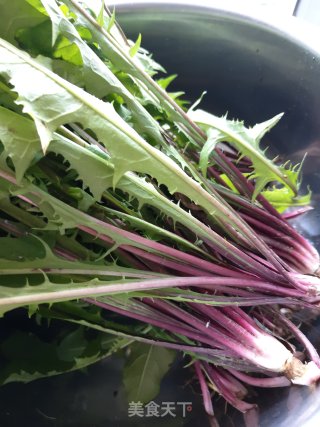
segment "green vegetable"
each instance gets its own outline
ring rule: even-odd
[[[158,395],[160,387],[160,383],[163,377],[167,372],[175,357],[175,353],[172,351],[165,348],[158,348],[139,343],[136,343],[130,347],[130,354],[126,362],[123,373],[124,377],[124,385],[127,393],[128,401],[130,401],[147,403]]]
[[[127,40],[116,20],[115,11],[109,12],[102,1],[96,11],[73,0],[12,0],[0,17],[0,313],[5,324],[19,309],[31,326],[30,334],[11,325],[0,343],[0,356],[5,362],[0,370],[0,383],[31,380],[83,368],[115,353],[126,354],[123,381],[129,401],[147,402],[157,397],[162,377],[169,371],[177,351],[182,351],[194,367],[209,415],[214,418],[209,388],[214,389],[239,411],[254,411],[254,405],[245,401],[246,383],[267,386],[287,386],[291,382],[310,386],[319,378],[319,356],[303,334],[278,310],[283,306],[311,308],[320,290],[318,252],[286,220],[286,209],[309,205],[311,193],[300,195],[301,165],[279,164],[261,149],[261,140],[280,120],[282,114],[249,128],[242,122],[214,116],[198,108],[203,96],[187,111],[182,92],[166,92],[176,75],[152,77],[164,70],[141,45],[140,33],[135,43]],[[309,357],[307,364],[300,362],[278,338],[288,340],[293,335],[299,340]],[[42,333],[43,329],[49,334],[46,340]]]

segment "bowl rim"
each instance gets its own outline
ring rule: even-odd
[[[262,30],[273,33],[277,36],[284,38],[320,57],[320,28],[315,25],[295,16],[282,13],[277,14],[272,12],[269,7],[259,9],[246,6],[241,6],[241,11],[235,3],[227,3],[223,0],[211,0],[210,4],[205,0],[197,0],[197,5],[194,0],[135,0],[134,2],[129,0],[112,0],[108,6],[111,10],[114,6],[117,16],[134,13],[141,14],[152,12],[156,15],[161,12],[167,14],[174,13],[180,15],[197,14],[201,19],[201,16],[219,16],[231,21],[235,20],[258,27]],[[264,11],[262,16],[261,9]]]

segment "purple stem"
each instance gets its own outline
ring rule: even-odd
[[[211,357],[219,359],[225,359],[226,356],[233,356],[233,354],[229,354],[226,350],[222,350],[189,345],[179,344],[171,342],[159,341],[154,341],[154,340],[138,336],[133,337],[136,341],[143,342],[149,344],[176,350],[186,352],[202,355],[207,357]],[[97,301],[93,299],[87,298],[81,299],[90,304],[97,305]],[[106,309],[111,311],[115,311],[113,306],[106,308]],[[256,371],[263,371],[263,370],[256,368]],[[96,327],[100,330],[99,326]],[[105,304],[107,306],[109,305]]]
[[[198,378],[201,390],[204,406],[206,413],[211,416],[214,416],[214,412],[212,404],[211,394],[208,387],[204,376],[201,369],[201,365],[199,361],[194,362],[195,371],[196,373]]]
[[[262,253],[269,259],[271,259],[273,264],[279,273],[278,274],[274,272],[264,268],[263,264],[257,262],[224,238],[211,230],[211,234],[213,234],[217,246],[217,250],[237,263],[244,265],[247,270],[255,272],[257,268],[260,275],[263,275],[267,277],[273,276],[275,280],[280,280],[283,276],[290,282],[295,285],[294,281],[288,274],[280,258],[274,253],[255,235],[254,238],[256,245]],[[94,221],[95,224],[109,230],[109,233],[115,234],[142,245],[155,249],[159,251],[165,247],[167,253],[171,248],[167,247],[153,241],[151,241],[140,236],[118,228],[102,221],[96,218],[93,219],[90,215],[75,210],[78,216],[83,218],[88,221]],[[80,224],[78,228],[90,234],[102,238],[106,238],[105,234],[96,233],[94,229]],[[15,178],[0,170],[0,176],[10,181],[16,182]],[[239,217],[240,229],[247,229],[247,226]],[[36,198],[40,198],[41,202],[41,194],[32,193]],[[225,206],[227,209],[227,204],[223,201],[221,201],[221,207]]]
[[[186,325],[179,323],[183,326],[177,326],[178,322],[167,321],[168,316],[163,316],[164,319],[158,320],[149,316],[142,315],[136,312],[130,311],[129,307],[128,310],[111,305],[107,303],[88,298],[86,298],[85,301],[91,304],[93,304],[107,310],[138,320],[147,324],[151,324],[162,329],[166,329],[172,333],[182,335],[194,340],[198,341],[211,346],[212,348],[212,340],[197,331],[193,330]],[[219,348],[223,348],[222,346]]]
[[[261,322],[261,324],[268,328],[272,333],[275,333],[277,331],[280,333],[277,335],[281,335],[281,334],[278,327],[269,319],[261,313],[260,313],[256,311],[254,313],[254,317]]]
[[[268,223],[262,222],[260,218],[260,220],[249,215],[244,213],[241,213],[242,218],[247,222],[251,224],[268,236],[273,236],[278,239],[282,239],[286,241],[286,243],[289,243],[293,245],[297,248],[300,248],[300,246],[297,242],[291,235],[285,234],[281,231],[274,228]]]
[[[127,232],[95,219],[95,221],[99,221],[105,228],[109,228],[113,231],[117,232],[118,234],[127,236],[138,244],[143,244],[151,249],[161,253],[166,256],[173,257],[185,262],[190,265],[197,266],[199,269],[220,275],[227,275],[231,277],[248,277],[247,273],[243,273],[225,267],[214,264],[210,262],[181,251],[147,239],[135,234]],[[91,235],[112,244],[113,243],[111,238],[105,235],[98,234],[95,230],[85,226],[79,226],[78,228]],[[129,251],[134,254],[136,247],[125,245],[121,245],[121,248]],[[278,274],[275,278],[279,279]]]
[[[250,292],[249,295],[246,291],[245,295],[242,291],[242,296],[252,296],[252,292],[262,292],[269,293],[273,295],[281,295],[289,297],[296,297],[300,298],[304,297],[306,292],[306,288],[302,288],[304,292],[295,289],[282,287],[266,282],[261,282],[257,279],[256,281],[252,280],[244,280],[240,282],[241,279],[235,283],[236,282],[231,282],[230,278],[225,278],[225,281],[221,287],[219,283],[214,284],[216,285],[202,283],[201,288],[213,291],[219,291],[224,292],[224,290],[229,293],[234,287],[245,288]],[[241,295],[238,290],[234,295]],[[229,292],[228,290],[229,286],[231,287]]]
[[[276,281],[280,281],[283,280],[283,276],[276,272],[265,267],[263,257],[259,263],[259,256],[252,257],[244,251],[239,249],[221,236],[215,233],[214,235],[217,242],[217,249],[221,254],[237,264],[244,265],[246,269],[254,273],[258,270],[260,275],[269,279],[272,278]],[[182,252],[159,243],[142,237],[136,234],[118,228],[102,221],[96,218],[93,219],[95,223],[112,233],[130,240],[136,244],[142,245],[150,248],[151,249],[193,264],[198,266],[200,260],[204,266],[204,262],[212,266],[213,264],[188,254]],[[93,229],[87,226],[79,225],[78,228],[94,236],[106,241],[110,242],[110,238],[104,234],[98,233]],[[294,284],[294,281],[290,278],[274,252],[272,257],[285,278]],[[86,214],[82,213],[84,217],[92,222],[93,218]],[[121,245],[122,248],[130,248],[132,253],[134,248],[128,245]],[[215,266],[215,270],[220,269],[223,267]]]
[[[237,409],[242,412],[246,412],[251,409],[256,407],[256,405],[245,402],[239,399],[227,388],[222,380],[218,369],[207,363],[204,364],[207,373],[210,378],[220,394],[222,395],[224,399]]]
[[[189,265],[182,264],[176,261],[172,261],[166,258],[162,258],[162,257],[143,250],[135,247],[133,251],[131,250],[134,248],[123,245],[122,248],[127,251],[133,252],[136,256],[153,262],[160,266],[164,266],[173,270],[192,276],[208,276],[208,273],[200,269],[195,268]]]
[[[259,378],[250,376],[244,373],[231,368],[226,369],[234,376],[247,384],[258,387],[266,388],[287,387],[291,385],[291,382],[286,377],[282,376],[275,377],[269,378]]]
[[[301,343],[305,348],[311,360],[320,368],[320,358],[318,353],[315,348],[305,335],[301,332],[297,326],[287,318],[279,312],[273,311],[275,315],[290,331]]]
[[[214,167],[210,166],[207,170],[207,173],[209,177],[214,179],[216,182],[225,187],[228,188],[228,186],[225,181],[221,178],[219,172],[216,171]]]
[[[259,230],[263,232],[265,236],[260,236],[269,244],[271,240],[274,242],[272,246],[280,248],[283,247],[283,244],[291,246],[297,250],[289,255],[295,255],[298,259],[309,258],[314,264],[315,260],[314,253],[310,252],[310,248],[300,244],[292,235],[285,234],[264,223],[259,220],[248,215],[243,213],[240,214],[244,220],[252,225]],[[275,240],[272,239],[272,236],[274,236]],[[280,243],[282,239],[283,243]]]
[[[276,240],[263,235],[260,235],[263,240],[283,259],[299,272],[306,274],[312,274],[315,270],[316,266],[315,261],[312,257],[304,255],[303,253],[298,253],[299,249],[292,247],[286,245]]]
[[[175,305],[170,303],[166,301],[159,300],[143,299],[147,300],[147,304],[167,314],[172,318],[176,318],[188,325],[190,324],[198,333],[199,329],[198,327],[201,322],[190,314]],[[206,343],[210,345],[211,347],[215,346],[221,349],[225,348],[224,343],[221,344],[214,342],[213,343],[211,338],[207,338]],[[202,337],[202,334],[198,335]],[[207,334],[204,335],[207,336]]]
[[[221,332],[218,330],[213,328],[201,320],[177,306],[176,305],[162,302],[162,304],[166,304],[166,310],[174,316],[189,325],[192,325],[196,330],[200,331],[209,337],[213,339],[214,345],[221,348],[225,348],[242,357],[249,360],[252,360],[252,349],[247,348],[243,345],[239,345],[239,342],[233,338],[229,336],[228,332]],[[190,302],[189,305],[193,305]]]
[[[275,229],[282,230],[286,234],[298,242],[308,250],[315,252],[315,250],[311,244],[288,223],[281,218],[277,217],[262,209],[254,205],[249,201],[244,198],[242,198],[230,191],[226,191],[222,188],[214,188],[224,198],[232,202],[230,203],[235,204],[241,207],[245,210],[247,214],[256,218],[261,221],[265,222],[271,226]],[[210,186],[210,183],[206,183]]]
[[[242,400],[248,393],[248,391],[244,385],[233,376],[228,373],[224,368],[218,367],[220,368],[215,368],[220,371],[219,372],[221,381],[224,386],[238,398]]]
[[[238,342],[242,345],[246,347],[251,346],[252,348],[256,348],[256,336],[251,335],[248,331],[221,312],[220,310],[213,307],[195,303],[188,303],[194,310],[203,314],[216,323],[225,330],[221,333],[225,333],[232,337],[232,339]]]
[[[291,212],[286,212],[282,214],[282,218],[287,221],[295,218],[311,210],[313,210],[313,207],[311,206],[303,206],[305,207],[298,208]]]
[[[252,194],[250,192],[247,185],[247,180],[245,176],[241,173],[239,169],[235,167],[233,163],[225,156],[222,150],[216,147],[215,152],[213,152],[215,161],[222,171],[226,173],[230,177],[233,184],[237,190],[241,195],[244,195],[250,199]]]
[[[123,260],[125,262],[130,266],[137,269],[144,270],[148,269],[148,267],[138,259],[132,255],[128,253],[120,248],[117,248],[116,251]]]
[[[237,307],[222,307],[221,310],[223,312],[250,333],[254,336],[258,336],[262,332],[258,329],[257,325],[251,317],[244,311]]]
[[[147,270],[157,272],[168,276],[169,274],[170,276],[170,270],[156,263],[146,259],[144,259],[143,258],[139,260],[145,265],[145,267]]]

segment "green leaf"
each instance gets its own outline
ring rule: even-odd
[[[104,23],[104,0],[102,0],[101,3],[101,5],[99,13],[97,17],[97,21],[100,26],[103,27]]]
[[[190,117],[197,123],[204,127],[205,130],[214,129],[221,134],[221,138],[235,147],[240,152],[242,156],[248,156],[252,162],[254,170],[250,177],[255,179],[255,191],[253,197],[254,199],[268,183],[276,181],[288,186],[296,195],[297,191],[297,185],[288,176],[282,168],[277,166],[274,162],[266,157],[265,153],[260,147],[261,138],[281,119],[282,113],[269,120],[259,124],[250,129],[246,128],[242,122],[228,120],[225,118],[220,118],[201,110],[196,110],[189,113]]]
[[[262,191],[262,195],[277,209],[279,213],[283,213],[287,208],[292,207],[308,206],[311,202],[311,193],[310,189],[307,194],[295,196],[293,192],[286,187],[276,188],[275,186],[273,189],[267,190]]]
[[[83,180],[84,187],[88,187],[92,192],[96,200],[100,200],[104,191],[113,186],[113,181],[114,169],[108,165],[109,164],[91,151],[87,150],[82,147],[72,144],[65,138],[57,135],[55,139],[51,144],[49,150],[58,154],[61,154],[70,164],[70,169],[74,169],[77,173],[79,179]]]
[[[51,18],[53,38],[55,43],[59,35],[63,43],[63,50],[55,51],[54,57],[60,57],[61,51],[64,55],[65,59],[77,64],[81,60],[84,70],[84,79],[87,91],[100,98],[113,93],[121,95],[132,112],[136,122],[136,129],[142,133],[151,136],[155,141],[162,142],[162,137],[160,133],[159,126],[156,122],[117,78],[115,75],[107,66],[87,44],[81,37],[77,29],[64,15],[58,7],[54,0],[42,0],[47,12]],[[85,24],[80,27],[86,28]],[[59,46],[59,38],[58,40],[58,48]]]
[[[43,270],[52,275],[71,275],[108,277],[113,278],[119,277],[123,279],[127,277],[147,278],[164,277],[156,273],[128,268],[119,266],[115,264],[107,264],[102,261],[96,261],[92,262],[86,261],[69,261],[54,254],[49,246],[45,241],[34,235],[27,235],[19,237],[0,237],[0,277],[2,277],[2,284],[5,285],[5,276],[18,274],[25,275],[37,274],[43,276]]]
[[[183,95],[185,95],[185,92],[183,91],[178,91],[176,92],[168,92],[168,94],[170,97],[171,98],[174,100],[176,100]]]
[[[227,203],[213,190],[208,192],[179,168],[175,163],[159,150],[152,146],[128,125],[115,111],[112,105],[105,103],[59,77],[43,66],[4,41],[0,45],[3,61],[0,65],[0,71],[9,78],[11,83],[19,94],[19,103],[23,104],[25,112],[29,113],[34,119],[37,125],[41,124],[41,130],[45,127],[52,133],[61,125],[71,121],[81,123],[84,128],[91,128],[98,138],[106,147],[109,151],[111,156],[110,160],[114,168],[113,185],[115,186],[124,173],[128,171],[140,172],[149,175],[157,180],[158,185],[164,184],[172,194],[178,192],[183,194],[206,211],[210,220],[218,223],[233,240],[251,249],[255,249],[265,256],[278,270],[283,272],[283,268],[272,252],[264,243]],[[220,251],[238,260],[252,271],[256,270],[256,263],[248,256],[240,256],[235,247],[227,243],[223,237],[211,232],[211,236],[219,243]],[[68,221],[64,217],[63,227],[72,227],[75,223],[74,219],[68,214]],[[47,133],[41,142],[45,148],[48,143]],[[46,96],[43,95],[43,88],[46,88]],[[39,84],[31,85],[35,80]],[[48,4],[51,0],[43,0]],[[60,23],[60,17],[55,17]],[[27,79],[29,85],[24,84]],[[259,271],[263,268],[259,265]],[[56,208],[52,211],[57,213]]]
[[[205,178],[207,174],[207,170],[209,162],[209,158],[212,152],[215,148],[218,143],[224,139],[224,136],[219,130],[210,128],[207,132],[207,140],[202,148],[200,153],[199,164],[200,170]]]
[[[128,401],[142,402],[146,403],[154,399],[159,394],[161,382],[164,376],[168,371],[175,358],[175,352],[172,351],[165,348],[151,346],[139,343],[134,343],[130,348],[130,355],[123,370],[123,380],[127,395]]]
[[[101,101],[57,76],[3,40],[0,45],[3,60],[0,64],[0,72],[9,74],[11,83],[19,94],[19,103],[24,104],[24,110],[40,123],[45,125],[52,134],[61,125],[71,121],[81,123],[84,128],[91,128],[96,134],[99,140],[107,147],[111,155],[111,161],[114,167],[113,183],[115,187],[126,171],[141,172],[152,176],[157,179],[158,185],[162,184],[166,185],[171,193],[180,192],[205,209],[213,220],[219,219],[221,224],[228,223],[227,230],[238,240],[240,231],[248,237],[253,233],[232,209],[220,199],[207,192],[196,182],[185,173],[170,159],[160,151],[150,145],[122,119],[115,111],[112,105]],[[25,84],[27,77],[31,82],[38,81],[37,86]],[[47,136],[43,141],[45,147],[47,144]],[[43,95],[43,87],[45,87],[47,95]],[[259,240],[255,237],[254,241],[258,244]],[[23,72],[23,81],[20,77]]]
[[[171,192],[178,191],[177,185],[174,181],[174,175],[186,188],[189,180],[179,169],[174,162],[170,162],[160,151],[150,146],[131,128],[121,119],[112,106],[99,100],[52,73],[21,52],[8,45],[3,40],[1,52],[3,56],[3,61],[0,65],[0,70],[11,75],[10,80],[20,95],[19,103],[24,104],[24,110],[42,123],[44,123],[52,133],[53,139],[53,131],[61,125],[70,121],[81,122],[85,128],[91,128],[111,152],[111,159],[115,169],[113,180],[114,186],[125,172],[131,170],[139,172],[149,173],[168,186]],[[25,79],[21,80],[20,70],[23,70],[24,75],[39,83],[35,85],[25,85]],[[194,191],[197,195],[200,189],[197,183]],[[46,87],[47,95],[43,96],[42,87]],[[163,164],[167,167],[164,171]],[[42,97],[37,98],[41,93]],[[216,210],[211,207],[211,211]]]
[[[58,375],[76,370],[82,369],[120,350],[128,345],[132,340],[103,332],[97,332],[88,339],[85,334],[87,327],[82,326],[72,327],[60,326],[58,334],[53,330],[48,329],[48,335],[50,340],[45,341],[40,338],[34,333],[11,329],[11,335],[0,343],[0,358],[6,363],[2,363],[0,369],[0,384],[5,384],[18,381],[26,383],[42,377]],[[61,334],[64,335],[61,341]]]
[[[62,59],[68,62],[77,66],[81,66],[83,64],[81,52],[79,48],[75,43],[71,43],[67,38],[63,37],[59,37],[54,47],[53,53],[53,57],[58,59]]]
[[[110,16],[107,28],[107,32],[110,33],[110,32],[113,27],[114,26],[116,17],[115,13],[115,9],[114,7],[111,15],[112,16]]]
[[[0,140],[4,145],[5,150],[7,154],[12,160],[15,167],[17,182],[19,183],[35,156],[41,149],[40,141],[33,122],[11,111],[0,106]]]
[[[18,238],[14,237],[0,237],[0,264],[2,268],[10,267],[10,262],[7,261],[17,261],[19,266],[24,260],[28,264],[32,259],[39,258],[44,258],[46,254],[45,249],[41,241],[31,236],[22,236]],[[3,260],[7,260],[4,264]],[[2,270],[0,274],[4,274]]]
[[[16,31],[16,39],[21,47],[25,50],[29,52],[32,56],[42,55],[51,57],[53,53],[53,49],[51,41],[52,37],[52,26],[50,21],[51,20],[47,19],[36,26],[24,27]]]
[[[178,74],[174,74],[167,77],[158,79],[156,81],[160,87],[164,88],[162,89],[167,89],[167,88],[172,81],[176,79],[177,75]]]
[[[221,174],[220,177],[228,186],[234,193],[239,194],[238,190],[237,189],[230,178],[225,174]]]
[[[85,343],[84,328],[80,327],[73,331],[69,334],[64,337],[57,348],[57,354],[60,360],[68,362],[74,362],[77,357],[79,361],[79,359],[84,350],[84,341]]]
[[[145,233],[149,233],[153,236],[158,236],[171,241],[183,247],[193,251],[202,253],[202,255],[207,256],[207,254],[196,246],[180,236],[169,231],[165,229],[159,227],[147,221],[109,208],[104,208],[103,210],[108,213],[124,220],[132,226],[137,229],[139,229]]]
[[[72,143],[62,136],[56,134],[52,143],[49,148],[51,136],[47,134],[47,128],[42,126],[42,122],[36,121],[38,125],[37,129],[32,121],[0,106],[0,140],[4,145],[6,153],[12,160],[14,164],[18,183],[21,181],[22,177],[36,155],[41,152],[41,145],[39,135],[42,135],[43,149],[44,151],[48,150],[62,155],[70,163],[70,167],[76,169],[79,177],[84,183],[93,193],[96,199],[100,200],[102,193],[112,185],[113,168],[108,166],[105,162],[98,158],[92,153]]]
[[[72,369],[72,364],[60,360],[57,356],[55,345],[41,341],[38,337],[30,333],[18,331],[12,334],[4,341],[0,345],[0,353],[2,357],[7,362],[1,364],[0,373],[0,384],[4,384],[15,381],[28,382],[41,377],[56,375],[60,373],[68,371]]]
[[[51,68],[53,72],[57,74],[64,79],[69,81],[71,83],[83,88],[85,85],[84,73],[83,68],[78,67],[71,63],[61,60],[57,59],[53,59],[51,63]]]
[[[7,198],[14,190],[17,194],[22,193],[26,196],[33,202],[48,220],[46,227],[47,230],[59,230],[63,235],[66,229],[73,228],[83,227],[96,231],[98,235],[107,235],[114,243],[113,247],[110,251],[122,244],[127,244],[142,248],[152,252],[159,252],[162,256],[163,252],[151,246],[147,240],[142,241],[138,239],[136,235],[118,230],[106,223],[102,223],[67,204],[46,193],[39,188],[26,181],[22,181],[23,187],[13,186],[12,181],[13,177],[7,172],[3,176],[5,180],[0,181],[0,189]],[[232,259],[236,259],[239,265],[245,265],[251,272],[254,262],[250,257],[246,258],[243,253],[223,238],[199,221],[172,203],[173,209],[169,201],[163,196],[156,196],[159,204],[162,197],[165,207],[169,202],[169,208],[176,214],[181,211],[181,216],[185,222],[191,224],[191,229],[196,229],[199,234],[213,241],[223,251],[224,255],[228,254]],[[148,193],[152,195],[153,186],[149,185],[149,191]],[[145,191],[145,186],[142,186],[142,190]],[[6,168],[4,163],[1,168]]]
[[[141,40],[142,38],[140,32],[138,36],[138,37],[134,45],[130,48],[129,52],[131,57],[135,56],[139,49],[141,44]]]
[[[0,37],[5,39],[11,43],[16,44],[16,38],[17,30],[23,28],[27,28],[35,26],[40,24],[48,18],[41,13],[31,5],[28,1],[20,0],[10,0],[9,4],[7,0],[0,0],[0,8],[1,12],[0,17]]]
[[[11,91],[11,90],[8,85],[6,85],[0,78],[0,106],[2,106],[16,112],[20,113],[23,111],[22,110],[21,106],[17,105],[15,102],[17,98],[17,94]]]
[[[139,52],[132,58],[128,49],[115,41],[113,37],[107,32],[102,30],[101,27],[97,28],[94,24],[94,20],[90,19],[90,17],[80,6],[75,4],[69,0],[64,0],[64,2],[76,16],[77,23],[81,26],[88,28],[92,34],[93,38],[98,44],[105,57],[110,59],[113,64],[119,69],[127,73],[131,76],[137,79],[137,83],[144,91],[144,85],[155,95],[155,99],[154,103],[157,107],[161,106],[173,120],[189,125],[188,121],[183,118],[176,110],[176,106],[173,106],[163,94],[162,89],[159,94],[160,87],[151,80],[149,76],[155,74],[157,70],[166,71],[158,64],[157,64],[145,50],[140,54]]]

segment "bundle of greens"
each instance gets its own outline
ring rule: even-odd
[[[245,401],[251,387],[279,387],[295,384],[312,385],[320,378],[320,359],[314,347],[287,315],[299,309],[317,310],[320,288],[318,252],[287,221],[309,210],[310,194],[299,195],[300,167],[271,160],[260,146],[261,139],[280,119],[281,115],[249,128],[242,122],[213,116],[194,105],[188,109],[180,93],[169,93],[166,89],[175,76],[154,79],[157,72],[164,71],[140,45],[141,37],[134,43],[127,40],[111,12],[103,5],[97,13],[75,0],[13,0],[8,4],[0,0],[2,7],[0,41],[0,313],[6,318],[25,310],[42,325],[50,319],[66,325],[47,342],[21,332],[5,336],[0,348],[4,362],[0,382],[24,381],[81,368],[128,346],[135,358],[126,371],[126,386],[139,393],[135,400],[151,400],[157,392],[159,381],[173,359],[174,351],[183,352],[195,370],[212,425],[217,425],[212,406],[212,395],[218,394],[246,415],[247,422],[253,422],[256,405]],[[151,348],[157,348],[159,369],[151,387],[145,387],[132,365]],[[13,351],[19,341],[34,348],[34,354],[26,360]],[[48,357],[39,359],[41,344]]]

